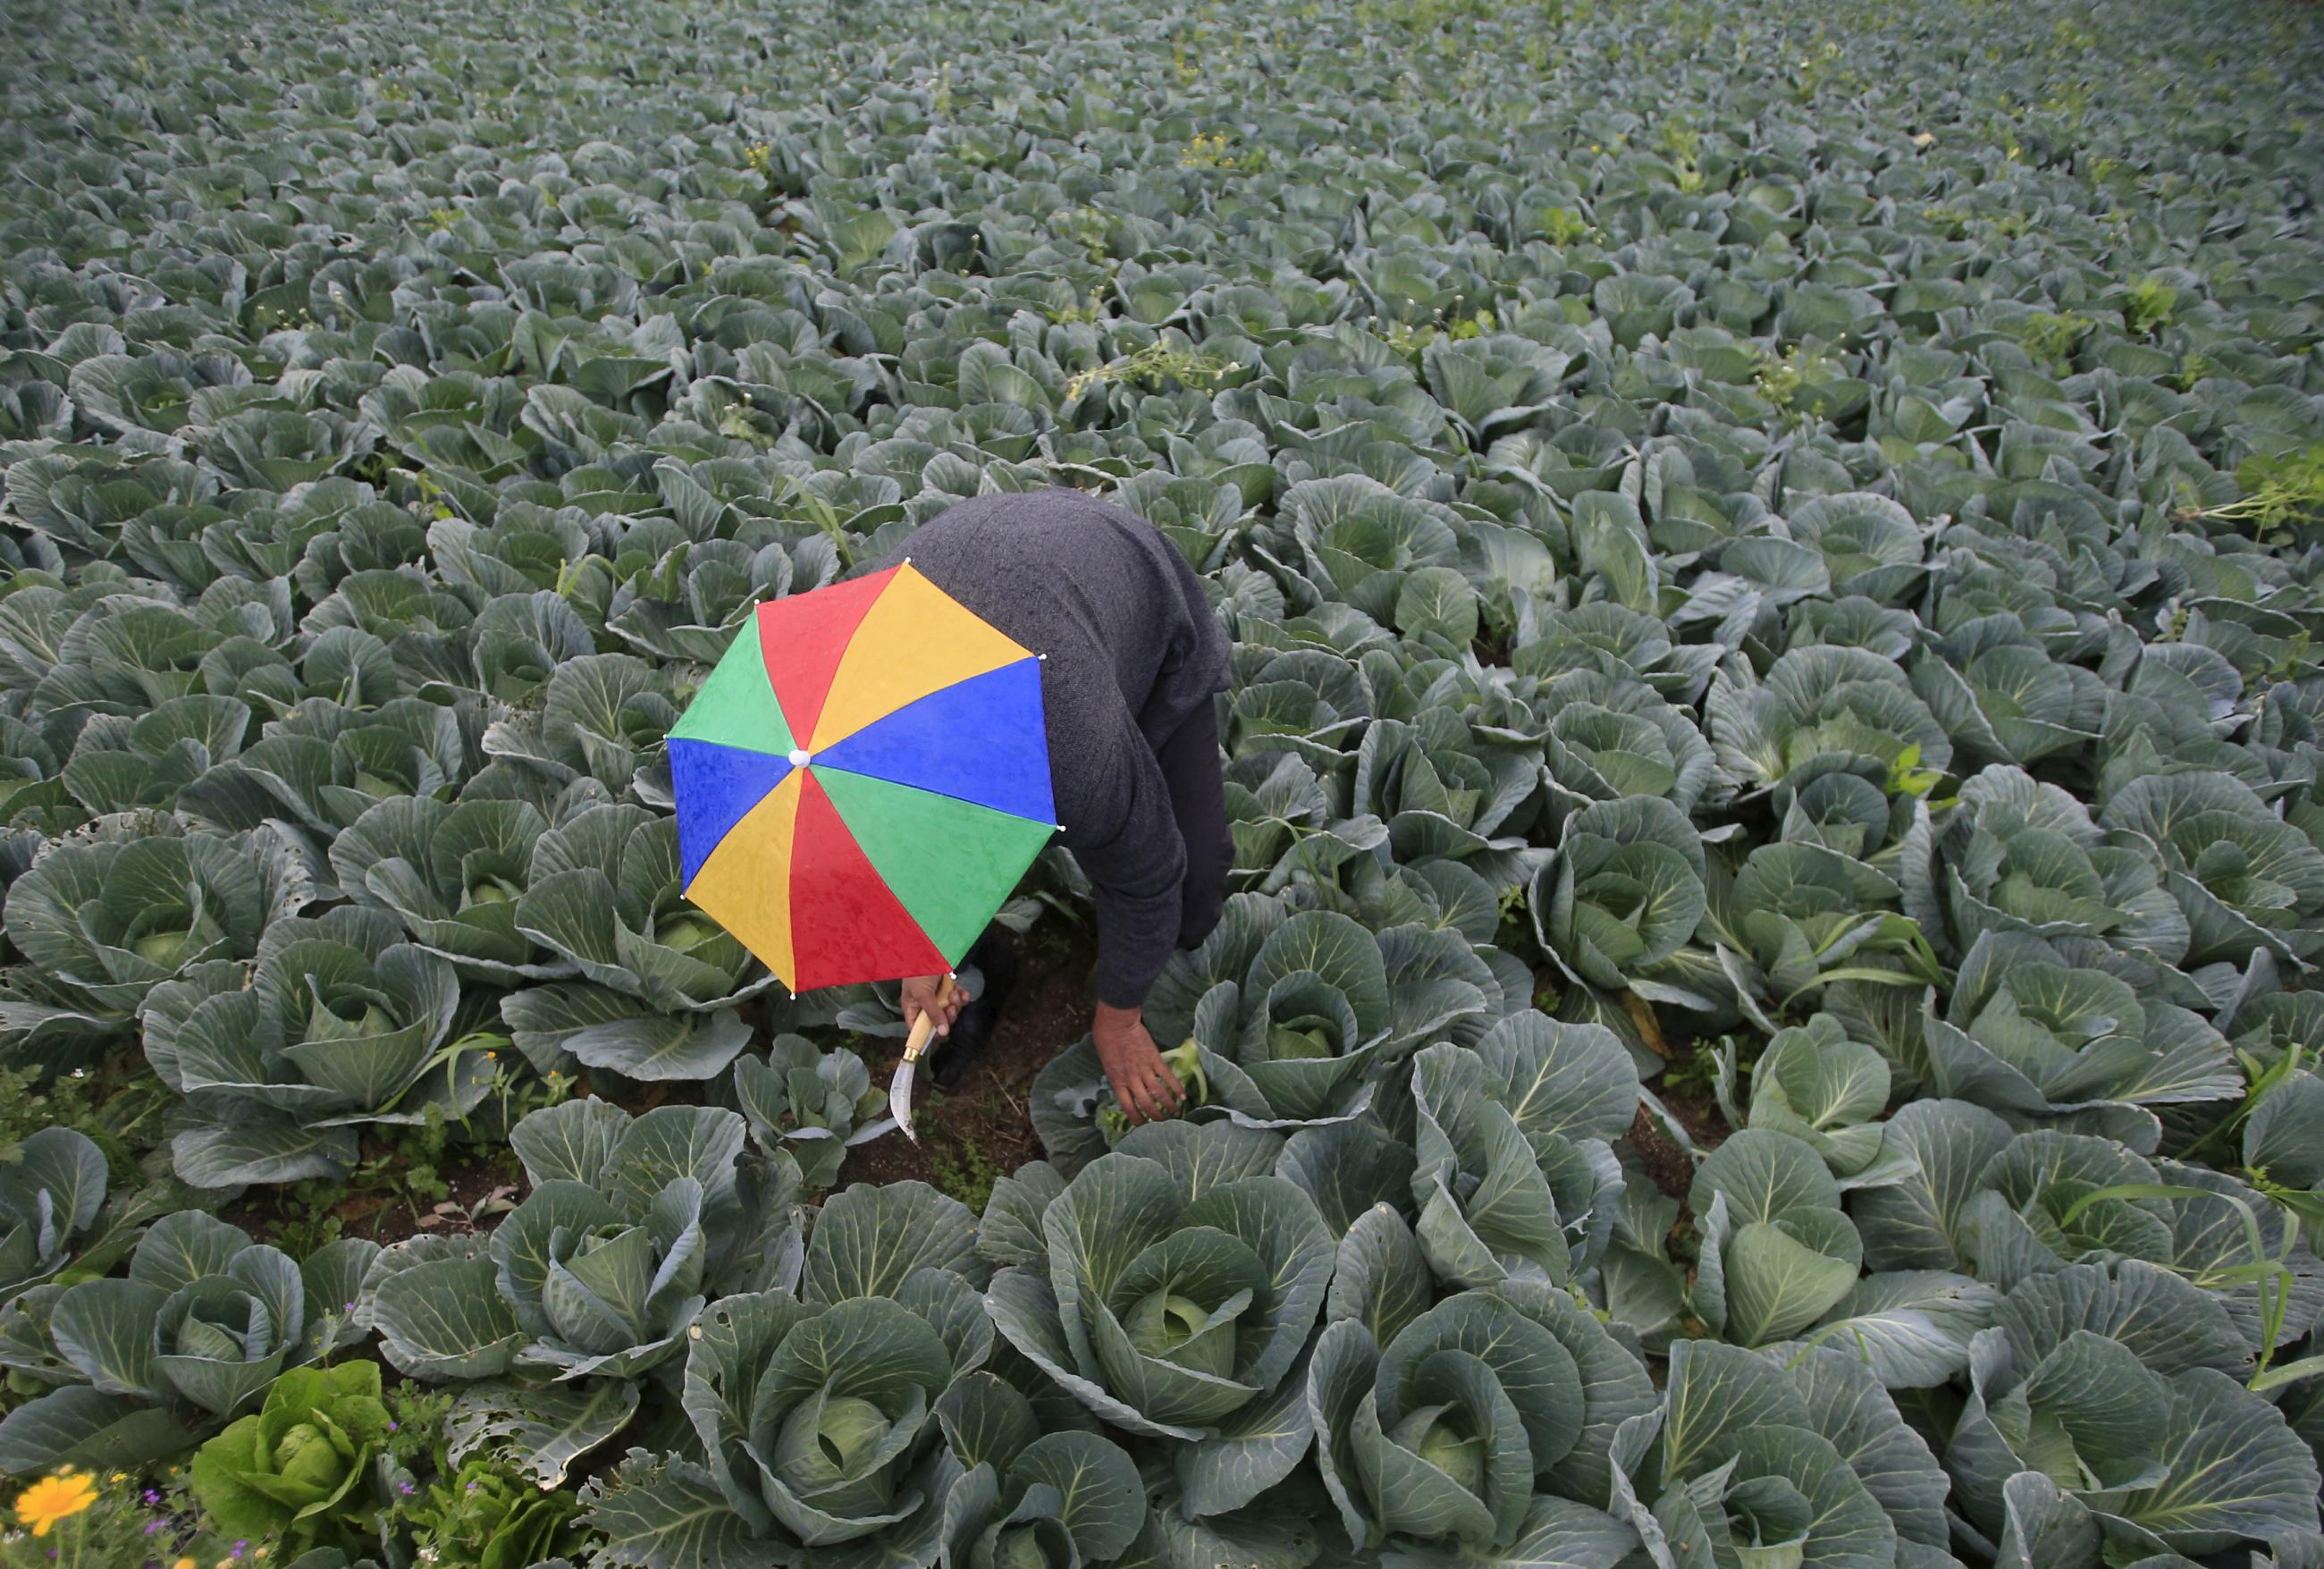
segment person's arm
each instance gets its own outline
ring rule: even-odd
[[[1173,1116],[1183,1105],[1183,1085],[1163,1059],[1143,1021],[1142,1008],[1148,992],[1174,951],[1183,922],[1186,854],[1169,790],[1155,755],[1125,709],[1115,704],[1087,744],[1093,747],[1101,782],[1063,842],[1090,881],[1098,918],[1097,1005],[1093,1024],[1093,1040],[1121,1110],[1133,1123]],[[924,1011],[936,1016],[937,1035],[946,1035],[966,997],[957,992],[948,1007],[936,1006],[942,976],[906,980],[901,992],[905,1021],[908,1028]]]
[[[1183,1086],[1164,1062],[1142,1020],[1145,996],[1175,950],[1182,921],[1186,854],[1168,789],[1153,752],[1124,708],[1119,710],[1106,749],[1110,765],[1096,808],[1084,818],[1105,826],[1066,835],[1065,843],[1091,882],[1098,919],[1097,1006],[1093,1038],[1121,1108],[1134,1123],[1175,1114],[1183,1102]]]

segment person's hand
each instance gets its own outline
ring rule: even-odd
[[[937,975],[908,979],[901,983],[901,998],[904,1021],[908,1031],[925,1013],[934,1017],[936,1036],[945,1037],[964,1005],[973,999],[966,988],[956,983],[949,1000],[940,1006],[938,1000],[945,977]]]
[[[1094,1046],[1123,1114],[1132,1125],[1176,1116],[1184,1103],[1183,1085],[1166,1063],[1144,1024],[1140,1011],[1099,1005],[1093,1029]]]

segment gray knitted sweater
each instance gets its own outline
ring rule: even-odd
[[[974,497],[929,520],[884,566],[908,558],[932,582],[1020,644],[1045,656],[1043,691],[1055,797],[1065,844],[1092,882],[1099,919],[1098,996],[1113,1007],[1139,1006],[1176,944],[1186,853],[1155,753],[1189,716],[1227,686],[1229,644],[1192,569],[1165,535],[1135,515],[1070,489]]]

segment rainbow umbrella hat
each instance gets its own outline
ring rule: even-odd
[[[668,737],[686,896],[768,964],[792,991],[951,972],[1056,829],[1038,659],[940,590],[909,565],[759,605]]]

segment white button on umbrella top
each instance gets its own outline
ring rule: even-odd
[[[814,754],[811,751],[805,749],[794,749],[788,754],[788,761],[794,769],[805,769],[813,761]]]

